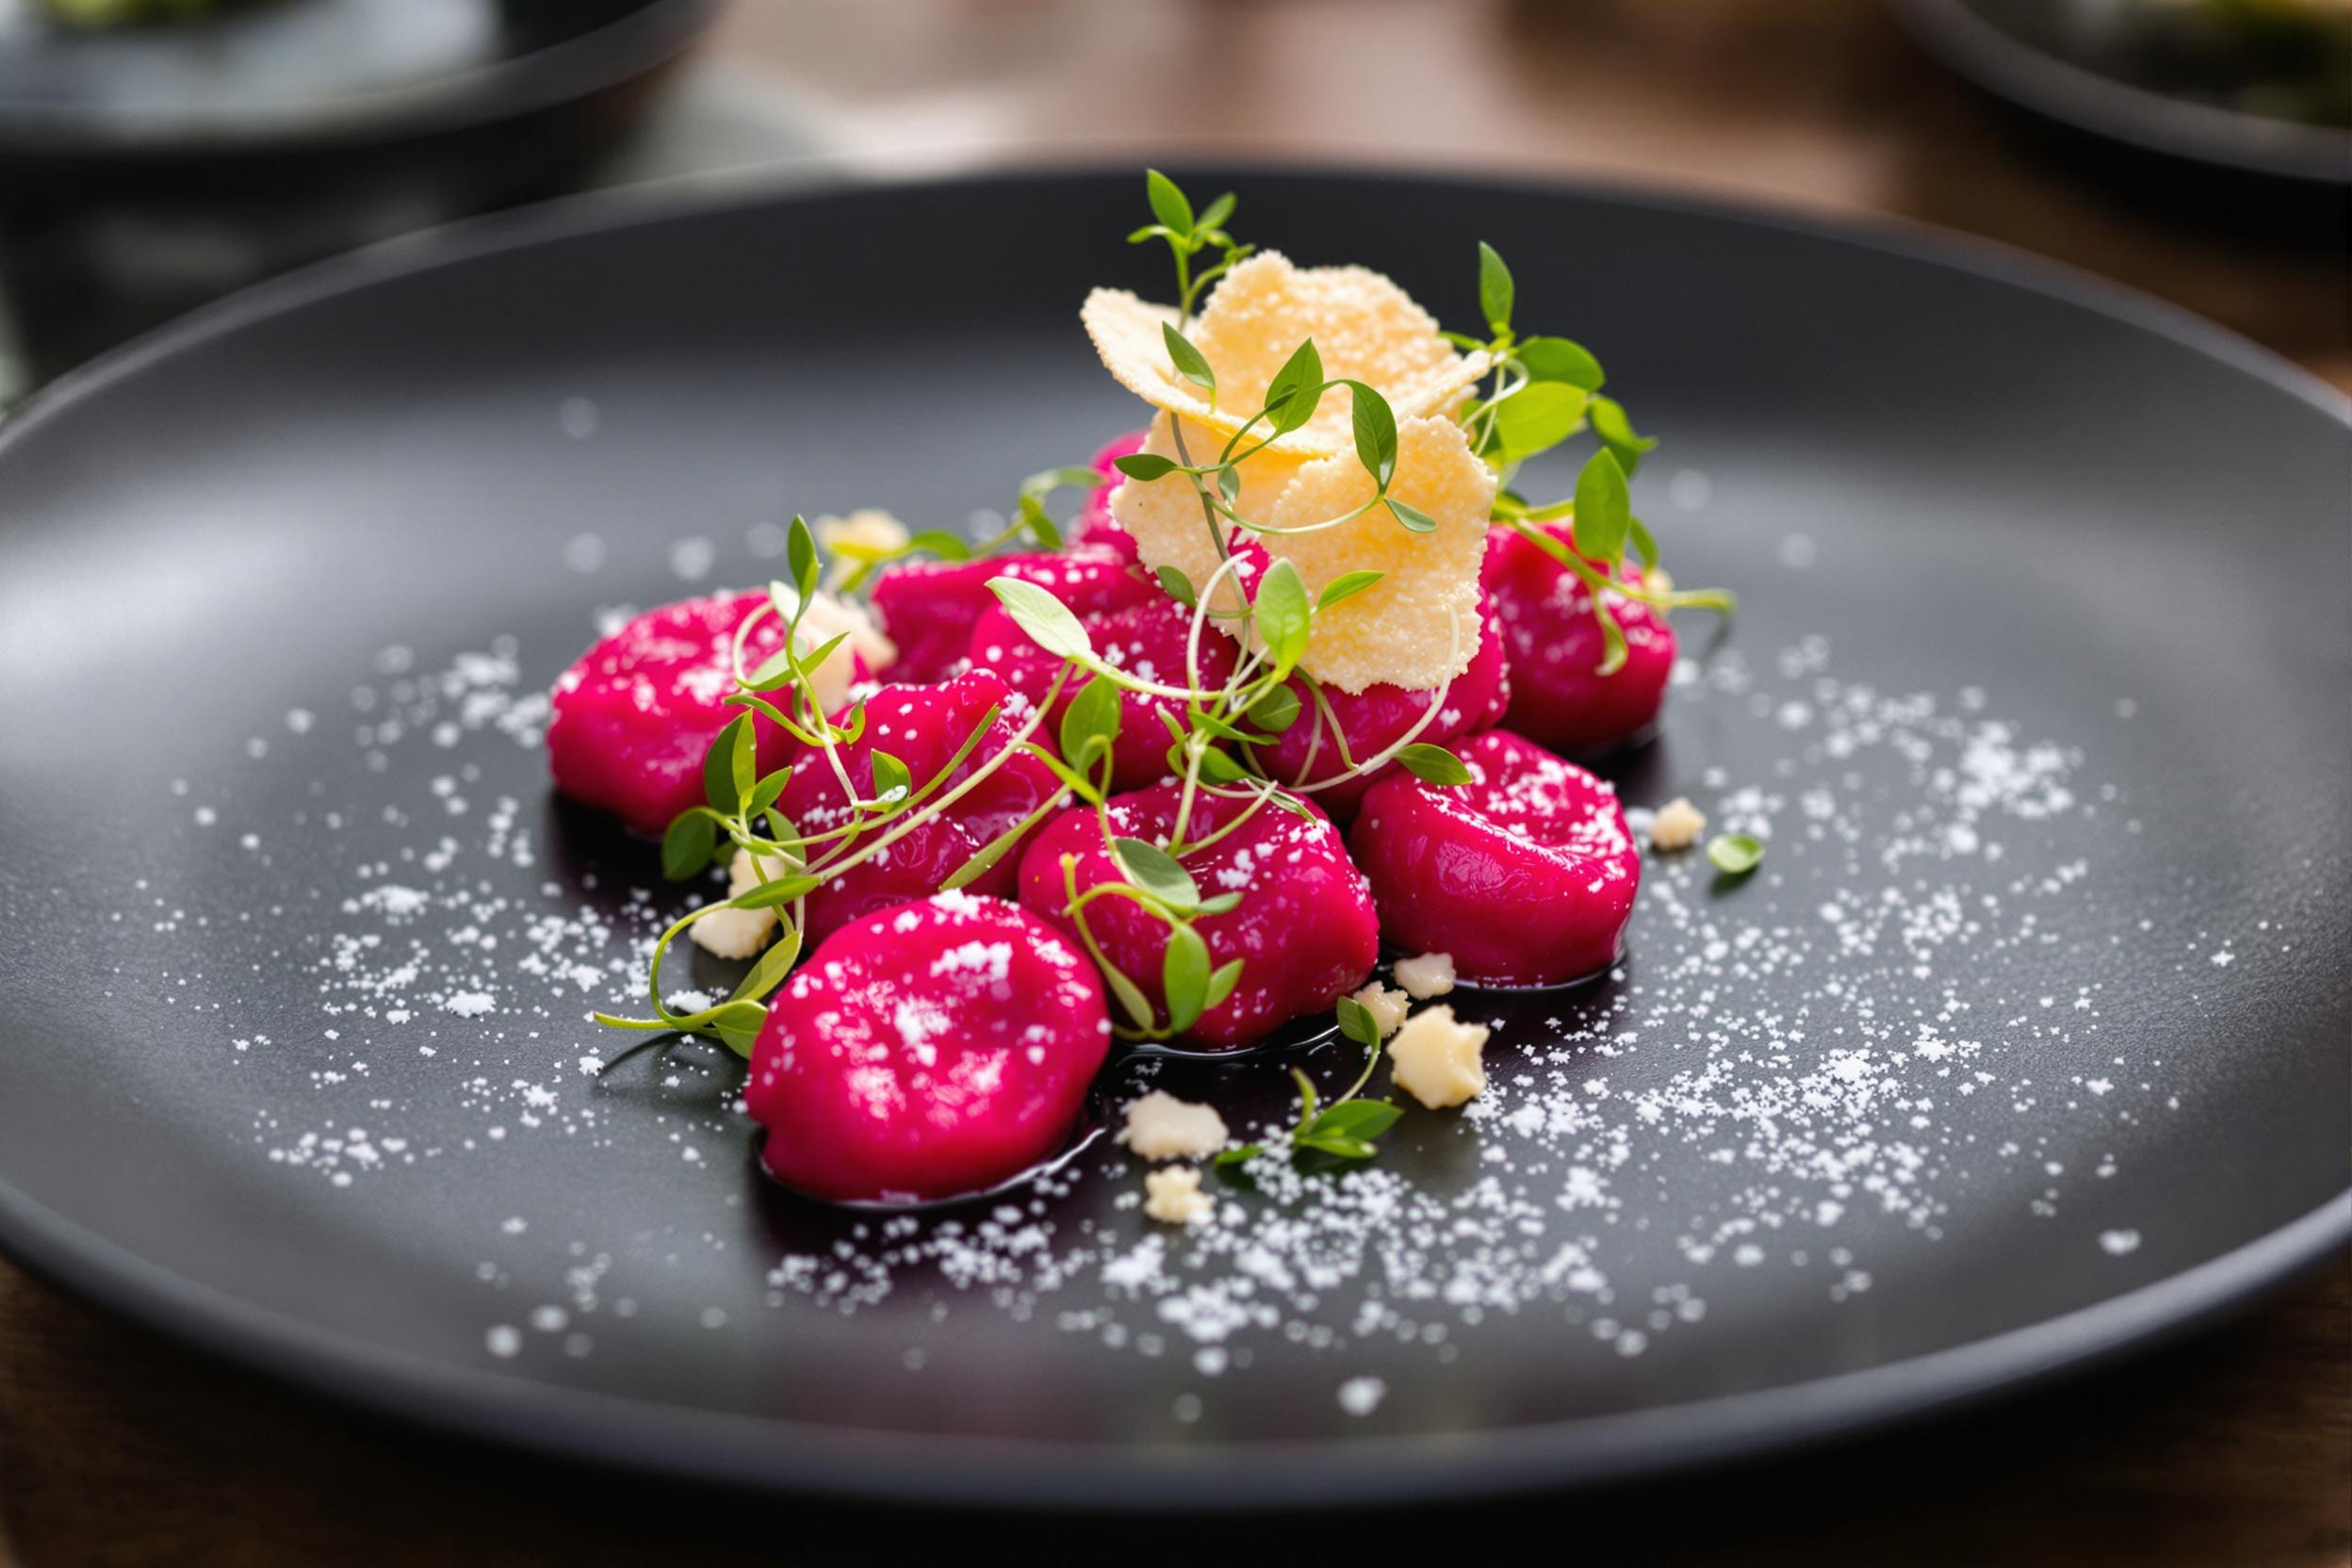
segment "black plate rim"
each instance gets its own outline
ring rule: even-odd
[[[1916,40],[1951,68],[1974,84],[2040,116],[2142,151],[2219,167],[2333,188],[2352,188],[2352,133],[2265,118],[2173,97],[2109,77],[2033,48],[1975,13],[1964,0],[1892,0],[1893,8]]]
[[[0,1252],[110,1311],[231,1362],[388,1416],[540,1452],[687,1479],[867,1499],[995,1508],[1252,1510],[1482,1497],[1630,1478],[1824,1443],[1984,1401],[2171,1339],[2248,1304],[2352,1244],[2352,1188],[2226,1254],[2076,1312],[1950,1349],[1825,1379],[1642,1411],[1454,1437],[1368,1437],[1327,1445],[1235,1444],[1194,1454],[1144,1456],[1099,1446],[864,1433],[616,1398],[425,1361],[278,1315],[157,1267],[30,1199],[0,1177]],[[1100,181],[1133,169],[1086,163],[939,177],[572,197],[385,242],[256,285],[112,350],[39,392],[0,426],[0,465],[19,440],[142,368],[274,314],[483,255],[713,212],[843,194],[918,195],[931,188]],[[1999,244],[1910,223],[1801,215],[1761,205],[1585,183],[1380,167],[1228,161],[1202,175],[1437,181],[1513,197],[1569,197],[1848,243],[2056,299],[2161,336],[2265,383],[2352,431],[2352,400],[2287,360],[2191,313],[2093,275]]]
[[[586,99],[637,78],[680,55],[715,21],[722,0],[644,0],[635,9],[584,32],[525,54],[501,58],[440,79],[351,97],[260,125],[232,126],[136,122],[79,108],[46,109],[0,99],[0,148],[16,156],[79,159],[155,158],[180,165],[213,158],[298,152],[318,153],[456,135]]]

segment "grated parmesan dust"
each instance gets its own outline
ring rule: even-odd
[[[253,1157],[368,1204],[428,1168],[486,1217],[467,1277],[482,1293],[481,1352],[490,1360],[599,1360],[644,1343],[653,1315],[676,1331],[741,1336],[808,1312],[855,1315],[912,1298],[930,1317],[997,1313],[1040,1339],[1072,1335],[1117,1353],[1193,1357],[1195,1420],[1220,1384],[1291,1357],[1319,1357],[1338,1413],[1373,1421],[1387,1387],[1346,1361],[1354,1347],[1404,1344],[1441,1363],[1491,1319],[1545,1313],[1603,1362],[1722,1328],[1719,1282],[1770,1275],[1834,1312],[1940,1242],[1964,1206],[2066,1225],[2080,1192],[2110,1189],[2132,1129],[2179,1107],[2160,1060],[2108,1034],[2102,963],[2082,962],[2079,985],[2017,987],[2053,949],[2154,942],[2152,912],[2100,903],[2099,867],[2132,852],[2132,825],[2075,746],[2022,734],[1983,694],[1890,694],[1832,673],[1827,643],[1811,638],[1756,668],[1735,652],[1676,670],[1675,704],[1788,763],[1745,778],[1703,766],[1655,790],[1708,800],[1716,826],[1767,841],[1769,859],[1737,893],[1719,897],[1697,857],[1651,859],[1624,964],[1601,985],[1527,998],[1460,989],[1449,999],[1462,1022],[1487,1027],[1485,1093],[1455,1112],[1408,1108],[1374,1163],[1301,1172],[1277,1148],[1229,1170],[1161,1176],[1157,1212],[1214,1221],[1161,1226],[1145,1211],[1144,1164],[1109,1137],[1027,1189],[981,1206],[763,1228],[746,1222],[770,1198],[754,1170],[734,1059],[699,1044],[655,1051],[589,1021],[592,1008],[641,1011],[644,965],[663,924],[722,886],[663,887],[643,845],[597,853],[555,843],[539,750],[547,682],[568,649],[499,641],[439,662],[395,647],[348,684],[303,694],[302,722],[267,715],[278,743],[233,767],[310,770],[321,780],[296,819],[246,820],[236,790],[198,777],[161,801],[179,832],[212,846],[323,835],[340,877],[251,912],[252,962],[294,970],[308,1000],[293,1017],[220,988],[217,1044],[255,1085]],[[1119,1106],[1158,1088],[1207,1103],[1235,1138],[1278,1136],[1291,1114],[1283,1060],[1216,1067],[1135,1061],[1105,1086]],[[2169,958],[2180,1002],[2241,979],[2269,948],[2257,933],[2197,930]],[[498,1174],[544,1159],[593,1162],[563,1212],[517,1212]],[[674,1181],[675,1222],[653,1233],[609,1220],[598,1192],[621,1182]],[[735,973],[693,955],[675,968],[676,1005],[724,993]],[[166,978],[188,922],[160,898],[125,911],[151,923]],[[2082,1242],[2125,1266],[2141,1234],[2107,1205]],[[1353,1078],[1351,1046],[1304,1058],[1327,1091]],[[681,1257],[714,1259],[698,1300],[680,1297]]]

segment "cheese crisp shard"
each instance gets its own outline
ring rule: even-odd
[[[1482,351],[1462,355],[1440,335],[1437,322],[1390,278],[1360,267],[1298,268],[1279,253],[1265,251],[1239,263],[1220,281],[1187,335],[1215,369],[1217,387],[1214,409],[1206,389],[1178,375],[1167,351],[1162,328],[1176,321],[1176,312],[1122,290],[1096,289],[1080,313],[1098,351],[1116,379],[1157,408],[1196,419],[1217,431],[1217,446],[1261,407],[1272,379],[1303,341],[1314,340],[1328,380],[1357,380],[1378,388],[1399,418],[1451,414],[1464,394],[1491,367]],[[1326,394],[1310,422],[1281,438],[1277,449],[1329,456],[1352,450],[1352,393],[1342,387]],[[1263,424],[1249,438],[1254,445],[1266,432]]]
[[[1149,566],[1173,565],[1200,590],[1217,570],[1221,557],[1211,536],[1198,492],[1186,476],[1171,474],[1148,482],[1127,479],[1110,498],[1113,516],[1136,541],[1140,558]],[[1244,517],[1269,519],[1279,498],[1306,464],[1305,459],[1277,449],[1261,453],[1237,466],[1242,487],[1233,506]],[[1164,411],[1152,420],[1143,452],[1178,459],[1175,416]],[[1225,438],[1192,419],[1183,421],[1184,446],[1198,463],[1215,457]],[[1239,607],[1233,588],[1237,573],[1227,572],[1213,598],[1213,608],[1229,611]]]
[[[1482,634],[1478,594],[1497,477],[1473,451],[1463,430],[1446,419],[1409,418],[1398,422],[1398,454],[1389,494],[1434,519],[1435,531],[1425,534],[1407,530],[1383,503],[1341,525],[1300,533],[1261,535],[1269,555],[1293,562],[1312,600],[1346,573],[1366,569],[1383,574],[1379,581],[1321,612],[1301,667],[1315,678],[1355,694],[1377,682],[1423,691],[1440,688],[1467,670]],[[1307,464],[1262,520],[1273,529],[1301,528],[1346,515],[1373,496],[1377,483],[1351,453]]]
[[[1397,460],[1390,493],[1437,522],[1432,533],[1409,531],[1383,504],[1335,527],[1291,534],[1233,530],[1235,545],[1254,539],[1271,559],[1288,559],[1297,566],[1311,599],[1334,579],[1356,570],[1379,570],[1382,580],[1323,612],[1301,666],[1310,676],[1353,694],[1380,682],[1414,690],[1439,689],[1467,669],[1482,635],[1477,598],[1496,476],[1472,450],[1465,433],[1447,419],[1414,418],[1399,421]],[[1269,528],[1304,528],[1344,516],[1371,497],[1377,482],[1350,452],[1307,462],[1274,449],[1242,463],[1236,511]],[[1112,495],[1112,514],[1136,541],[1141,560],[1151,568],[1172,564],[1200,590],[1218,569],[1220,558],[1191,481],[1172,473],[1149,482],[1128,480]],[[1144,451],[1175,457],[1175,417],[1164,412],[1153,419]],[[1182,422],[1188,449],[1199,460],[1210,433],[1189,418]],[[1228,571],[1211,600],[1214,609],[1233,610],[1235,572]]]

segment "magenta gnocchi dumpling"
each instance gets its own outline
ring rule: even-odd
[[[1472,777],[1467,784],[1439,787],[1400,772],[1372,787],[1349,835],[1349,846],[1369,882],[1385,939],[1403,953],[1450,953],[1458,977],[1495,986],[1542,986],[1576,981],[1606,970],[1616,958],[1640,881],[1640,858],[1612,786],[1516,734],[1494,729],[1456,746]]]
[[[749,1114],[767,1130],[761,1161],[778,1182],[810,1196],[834,1200],[934,1200],[978,1192],[1002,1184],[1052,1158],[1068,1144],[1112,1037],[1102,981],[1087,957],[1053,927],[1002,900],[944,893],[856,920],[825,940],[774,998],[754,1047],[744,1098]]]
[[[1243,966],[1233,991],[1185,1032],[1190,1042],[1215,1050],[1247,1044],[1293,1019],[1328,1010],[1365,982],[1378,957],[1380,930],[1371,900],[1336,828],[1311,804],[1302,815],[1268,804],[1252,811],[1243,799],[1203,792],[1197,795],[1184,831],[1190,841],[1215,841],[1177,858],[1204,899],[1237,894],[1235,907],[1195,922],[1214,967],[1240,958]],[[1027,851],[1021,867],[1020,896],[1024,908],[1075,935],[1062,859],[1069,856],[1077,892],[1119,878],[1092,809],[1072,809],[1051,821]],[[1167,1000],[1159,979],[1169,935],[1167,923],[1125,897],[1108,897],[1085,907],[1086,929],[1108,961],[1131,978],[1164,1016]],[[1175,825],[1182,789],[1172,782],[1111,799],[1107,807],[1112,833],[1163,846]]]

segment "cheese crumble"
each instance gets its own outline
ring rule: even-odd
[[[688,929],[693,941],[716,956],[728,959],[749,959],[767,946],[779,923],[776,909],[742,909],[714,907],[695,920]],[[758,885],[760,880],[750,851],[739,849],[730,864],[728,898],[739,896]],[[771,859],[771,874],[781,869]]]
[[[1685,798],[1677,797],[1658,810],[1650,825],[1648,837],[1652,848],[1664,853],[1685,849],[1696,842],[1705,831],[1707,819]]]
[[[1353,994],[1353,999],[1370,1015],[1383,1038],[1396,1033],[1405,1021],[1411,1001],[1405,992],[1391,988],[1375,980]]]
[[[1174,1166],[1150,1171],[1145,1176],[1146,1200],[1143,1210],[1148,1217],[1164,1224],[1189,1225],[1205,1222],[1215,1215],[1215,1200],[1200,1190],[1200,1173],[1195,1167]]]
[[[1491,1032],[1486,1026],[1458,1022],[1449,1005],[1438,1005],[1411,1018],[1402,1027],[1388,1048],[1394,1082],[1430,1110],[1458,1106],[1483,1092],[1486,1080],[1480,1053]]]
[[[1427,1000],[1449,993],[1455,988],[1456,974],[1454,961],[1448,953],[1431,953],[1399,960],[1393,967],[1394,977],[1406,993],[1414,1000]]]
[[[1212,1106],[1182,1100],[1162,1090],[1153,1090],[1129,1106],[1123,1138],[1131,1152],[1145,1159],[1159,1160],[1182,1157],[1204,1157],[1221,1149],[1228,1140],[1228,1129],[1218,1112]]]

